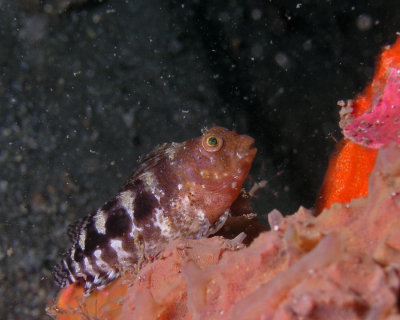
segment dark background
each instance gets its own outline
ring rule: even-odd
[[[57,290],[51,276],[51,269],[69,244],[65,232],[68,224],[98,207],[113,195],[133,170],[138,156],[151,150],[156,144],[167,141],[182,141],[200,134],[201,127],[218,124],[255,137],[259,152],[247,184],[247,189],[256,181],[268,180],[268,187],[258,191],[254,206],[262,220],[273,207],[287,215],[301,206],[312,207],[331,152],[339,136],[337,100],[353,98],[372,77],[374,61],[382,46],[393,42],[400,27],[400,7],[397,0],[360,1],[290,0],[205,1],[137,0],[126,1],[0,0],[0,319],[44,319],[44,307],[48,300],[54,298]]]

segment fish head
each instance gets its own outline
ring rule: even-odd
[[[239,194],[242,186],[248,174],[257,151],[254,145],[254,139],[246,135],[241,135],[227,129],[220,127],[213,127],[204,131],[202,136],[192,140],[187,141],[185,148],[187,154],[186,158],[188,162],[185,166],[185,179],[190,185],[195,198],[205,206],[207,211],[214,217],[220,214],[221,210],[226,210],[232,204]],[[214,215],[211,211],[215,211]]]

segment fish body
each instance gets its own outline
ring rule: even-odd
[[[55,268],[54,275],[57,283],[63,287],[76,282],[83,282],[87,291],[104,286],[119,275],[123,269],[137,264],[141,259],[155,257],[171,240],[179,238],[193,239],[207,236],[214,233],[222,226],[229,214],[229,208],[238,196],[249,171],[257,150],[253,146],[254,141],[250,136],[241,135],[220,127],[214,127],[204,132],[200,137],[180,143],[167,143],[158,147],[141,160],[135,172],[122,188],[118,194],[93,213],[71,225],[68,233],[72,241],[72,245],[65,257]]]

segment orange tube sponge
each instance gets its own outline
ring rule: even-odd
[[[348,203],[351,199],[366,196],[368,193],[368,178],[373,168],[377,154],[377,150],[364,147],[343,138],[338,144],[335,152],[332,156],[317,200],[316,210],[319,214],[323,209],[328,208],[334,203]]]
[[[362,95],[358,96],[355,101],[349,104],[342,103],[341,118],[340,125],[343,130],[345,138],[338,143],[336,150],[331,159],[316,204],[317,213],[320,213],[323,209],[328,208],[335,202],[346,203],[355,198],[366,196],[368,192],[368,178],[373,168],[377,154],[377,150],[391,142],[400,143],[400,134],[399,130],[400,120],[400,96],[399,92],[400,86],[400,37],[394,45],[385,47],[379,59],[373,79]]]

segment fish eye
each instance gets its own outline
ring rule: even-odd
[[[213,147],[217,146],[218,145],[218,141],[216,137],[212,136],[208,137],[206,141],[208,146]]]
[[[205,150],[209,152],[215,152],[221,149],[222,145],[223,145],[223,141],[220,137],[213,135],[206,135],[208,136],[204,136],[202,140],[202,145]]]

